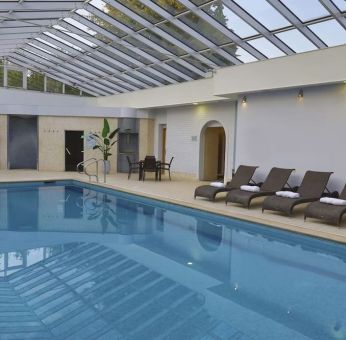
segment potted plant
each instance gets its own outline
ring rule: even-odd
[[[102,152],[103,156],[104,164],[105,169],[103,170],[108,174],[110,171],[110,163],[109,158],[112,154],[110,153],[111,149],[111,147],[119,140],[114,140],[119,131],[119,128],[118,128],[111,132],[109,124],[107,119],[105,117],[101,136],[95,133],[91,134],[90,137],[94,140],[95,144],[93,148],[93,150],[98,149]]]

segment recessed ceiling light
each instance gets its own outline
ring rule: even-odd
[[[191,262],[187,262],[187,265],[191,266],[193,263]]]

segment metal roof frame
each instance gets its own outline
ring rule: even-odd
[[[94,95],[105,95],[121,93],[197,79],[209,76],[210,72],[225,65],[242,64],[237,55],[233,55],[226,47],[237,46],[249,53],[255,60],[263,60],[268,57],[250,44],[251,40],[264,37],[286,55],[293,55],[295,51],[278,37],[277,33],[296,29],[318,49],[329,47],[317,34],[309,28],[310,24],[331,20],[337,21],[346,32],[346,12],[341,12],[332,0],[319,0],[329,15],[304,23],[281,0],[264,0],[288,21],[290,25],[270,31],[254,16],[249,13],[234,0],[214,0],[199,2],[192,0],[177,0],[185,9],[174,15],[154,1],[148,0],[137,0],[163,19],[153,23],[119,0],[102,0],[107,4],[140,25],[141,29],[134,29],[114,16],[107,14],[107,10],[89,0],[20,0],[0,2],[0,56],[24,68],[28,68],[45,73],[50,77],[81,89]],[[223,5],[258,32],[255,36],[242,38],[209,14],[203,9],[216,5]],[[201,32],[181,19],[190,12],[208,24],[211,29],[229,39],[229,43],[217,44]],[[170,23],[206,48],[198,50],[191,47],[190,43],[174,36],[161,28],[165,23]],[[78,12],[84,11],[92,16],[96,16],[105,23],[123,32],[124,36],[119,36]],[[146,32],[152,32],[157,35],[156,40],[151,38]],[[169,46],[178,48],[175,53]]]

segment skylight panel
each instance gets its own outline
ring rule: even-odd
[[[346,11],[346,1],[344,0],[333,0],[333,3],[338,7],[340,11]]]
[[[305,52],[308,51],[315,50],[318,48],[300,32],[296,29],[292,29],[292,30],[287,31],[276,34],[276,36],[280,39],[288,46],[297,53]]]
[[[244,63],[248,63],[257,61],[257,59],[252,55],[242,48],[241,47],[237,47],[235,56],[241,61]]]
[[[36,45],[32,43],[28,43],[28,45],[33,47],[44,52],[48,54],[52,55],[54,54],[49,51],[39,46],[36,46]]]
[[[144,28],[144,26],[143,26],[135,20],[128,16],[127,15],[111,5],[100,0],[92,0],[91,3],[93,5],[114,19],[118,21],[136,31],[137,31]],[[105,20],[101,19],[99,20],[103,20],[101,22],[97,22],[101,26],[103,27],[107,25]],[[79,10],[76,12],[80,14]],[[112,24],[107,23],[110,25]]]
[[[63,27],[62,27],[58,25],[54,25],[53,27],[58,30],[59,30],[77,40],[89,46],[94,48],[98,46],[97,45],[84,38],[77,34],[71,32]]]
[[[49,32],[44,32],[44,34],[56,40],[61,42],[66,45],[81,52],[84,52],[84,50],[78,46],[73,44],[68,41],[61,38]]]
[[[264,55],[269,58],[273,58],[282,56],[286,55],[284,53],[272,43],[268,40],[266,38],[262,37],[257,39],[247,41],[251,44],[251,45]]]
[[[202,8],[205,12],[231,31],[232,31],[240,37],[244,38],[258,34],[258,32],[238,16],[231,11],[227,6],[223,4],[221,0],[217,1],[207,5]]]
[[[207,48],[207,46],[202,43],[198,40],[192,37],[187,33],[186,32],[170,22],[166,22],[158,26],[166,32],[173,36],[175,38],[183,42],[187,45],[194,49],[194,50],[199,51]]]
[[[56,45],[53,44],[47,41],[37,37],[37,38],[34,39],[45,44],[53,48],[61,51],[62,49]]]
[[[235,0],[235,2],[251,15],[258,21],[268,29],[270,30],[274,30],[279,28],[286,27],[292,24],[284,18],[278,11],[265,0]]]
[[[80,23],[76,20],[72,18],[65,18],[64,21],[83,31],[93,36],[97,34],[97,32],[91,29],[87,26],[81,23]]]
[[[178,1],[177,0],[173,1],[151,0],[155,3],[162,7],[171,14],[173,15],[177,15],[188,11],[188,9],[182,4]]]
[[[190,13],[187,14],[179,17],[179,19],[193,29],[198,32],[212,42],[217,45],[221,45],[226,44],[231,42],[231,40],[225,35],[218,30],[213,27],[206,21],[201,18],[190,12]]]
[[[335,20],[330,20],[319,23],[308,26],[315,34],[319,36],[321,40],[325,42],[329,47],[334,46],[345,44],[346,44],[346,30]]]
[[[42,55],[30,50],[28,50],[25,48],[23,48],[23,50],[31,54],[40,58],[40,59],[44,59],[45,60],[50,61],[48,57],[47,59],[47,57]]]
[[[318,18],[327,16],[330,14],[329,13],[318,0],[281,0],[299,19],[304,22]]]
[[[154,24],[164,20],[164,18],[160,15],[150,8],[144,5],[138,0],[134,0],[130,1],[126,0],[119,0],[117,1],[130,9],[137,14]]]
[[[91,3],[89,4],[91,4],[101,10],[104,11],[104,8],[105,10],[107,4],[104,1],[100,0],[93,0],[89,2]]]

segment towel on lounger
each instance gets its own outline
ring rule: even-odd
[[[277,193],[276,191],[276,196],[284,197],[289,198],[299,198],[300,196],[300,194],[295,192],[289,191],[278,191]]]
[[[212,182],[211,181],[210,186],[221,188],[225,187],[225,184],[221,182]]]
[[[322,197],[320,200],[321,203],[331,204],[332,205],[339,205],[341,206],[346,205],[346,200],[334,198],[328,197]]]
[[[241,190],[253,192],[258,192],[260,191],[260,187],[256,186],[245,185],[241,185],[240,188]]]

